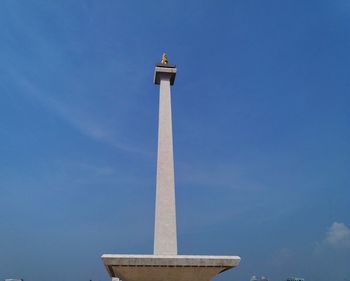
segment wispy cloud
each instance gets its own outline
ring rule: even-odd
[[[268,260],[269,263],[274,266],[281,266],[288,262],[292,261],[291,260],[294,256],[294,254],[292,250],[288,248],[281,248],[273,254],[271,260]]]
[[[329,245],[334,248],[349,248],[350,250],[350,229],[343,223],[334,222],[329,229],[326,236],[325,242]]]
[[[78,107],[72,104],[68,104],[56,99],[50,95],[44,94],[44,92],[36,83],[17,71],[12,75],[19,87],[21,87],[21,92],[34,99],[41,105],[49,111],[54,113],[82,134],[92,139],[112,146],[118,149],[129,152],[147,155],[145,151],[140,148],[121,141],[118,138],[117,134],[113,129],[108,127],[102,122],[98,121]]]
[[[241,190],[260,190],[264,187],[262,185],[252,180],[248,180],[242,173],[241,169],[238,164],[232,163],[216,163],[213,165],[209,165],[201,163],[196,163],[197,167],[188,164],[183,162],[178,162],[178,175],[180,176],[178,182],[185,184],[204,187],[208,187],[223,188]]]
[[[76,66],[72,62],[72,57],[77,60],[82,53],[92,51],[84,44],[75,44],[64,39],[72,35],[72,31],[69,27],[63,28],[54,37],[39,16],[30,19],[31,24],[27,24],[21,15],[21,12],[26,13],[23,7],[17,6],[18,10],[12,9],[9,10],[9,17],[11,21],[9,28],[12,32],[6,33],[6,45],[7,57],[15,61],[6,69],[6,73],[12,81],[11,84],[19,88],[19,92],[36,101],[40,105],[51,113],[55,114],[64,121],[83,135],[94,140],[114,147],[120,150],[135,153],[147,155],[146,151],[122,138],[125,134],[106,121],[107,118],[98,118],[97,114],[94,114],[72,99],[68,101],[64,99],[67,89],[77,89],[76,82],[69,81],[69,87],[51,88],[48,86],[47,80],[40,80],[40,71],[44,71],[57,79],[63,79],[57,75],[57,67],[63,73],[68,66],[74,65],[73,70],[76,70]],[[125,66],[126,62],[121,63],[116,59],[101,62],[94,67],[101,69],[108,75],[112,70],[114,75],[124,70],[119,65]],[[52,22],[60,22],[56,9],[61,9],[59,5],[52,8],[51,6],[41,5],[52,18]],[[89,78],[93,77],[91,73],[87,74],[83,68],[78,71]],[[19,48],[17,41],[22,42],[26,42],[26,48]],[[91,13],[85,13],[82,17],[89,17]],[[120,122],[127,122],[121,115]],[[21,33],[20,41],[15,34]],[[9,43],[15,42],[13,48]],[[16,58],[22,58],[18,63]]]
[[[350,249],[350,229],[343,223],[334,222],[329,228],[326,233],[324,240],[320,242],[317,242],[315,246],[315,253],[320,253],[327,249],[330,250],[330,249],[337,250],[346,250],[346,251]]]
[[[87,162],[79,161],[63,160],[55,162],[54,167],[51,171],[50,176],[56,173],[58,180],[65,183],[64,186],[68,185],[78,187],[87,185],[96,187],[102,185],[107,184],[111,184],[116,187],[125,186],[131,187],[138,186],[142,186],[143,181],[139,178],[136,178],[120,170],[117,166],[109,165],[104,165]],[[58,185],[56,189],[61,189],[63,185]]]

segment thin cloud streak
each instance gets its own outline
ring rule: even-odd
[[[38,101],[43,107],[52,112],[68,123],[82,134],[92,139],[112,146],[122,151],[140,154],[145,156],[149,154],[138,147],[123,143],[117,140],[117,138],[110,128],[103,127],[102,124],[93,119],[92,117],[76,107],[71,106],[51,97],[42,94],[43,90],[42,90],[26,77],[19,73],[12,72],[12,76],[20,88],[22,93]]]

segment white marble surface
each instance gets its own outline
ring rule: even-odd
[[[171,98],[170,81],[168,76],[165,75],[161,77],[160,84],[159,111],[158,142],[157,168],[156,189],[155,227],[154,240],[154,255],[173,255],[177,254],[176,214],[175,201],[174,165],[173,154],[172,114],[171,105]]]

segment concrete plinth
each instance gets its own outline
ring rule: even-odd
[[[208,281],[218,274],[239,264],[240,258],[236,256],[209,256],[187,255],[119,255],[107,254],[102,256],[104,264],[111,277],[115,277],[119,278],[123,281]]]

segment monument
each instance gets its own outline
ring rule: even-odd
[[[154,241],[154,255],[102,254],[102,259],[109,274],[112,278],[118,278],[124,281],[208,281],[218,274],[222,272],[238,265],[240,261],[240,257],[236,256],[214,256],[192,255],[178,255],[177,250],[176,214],[175,195],[173,151],[172,121],[171,104],[171,86],[174,84],[176,75],[176,66],[168,63],[167,54],[163,54],[161,62],[155,66],[154,79],[155,84],[160,86],[159,109],[158,144],[157,167],[156,190],[155,224]]]

